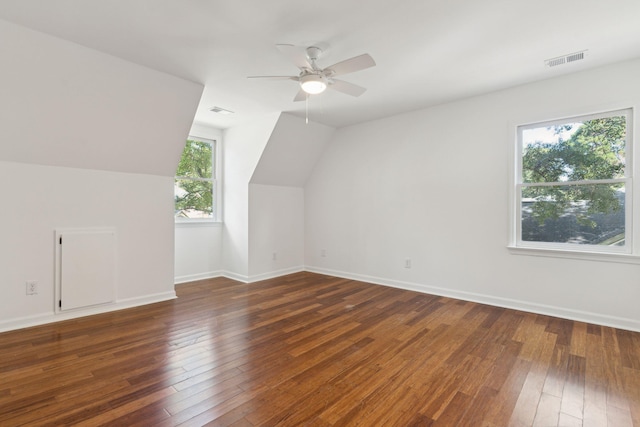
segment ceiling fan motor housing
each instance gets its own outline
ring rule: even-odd
[[[318,59],[322,53],[323,52],[321,48],[315,46],[311,46],[306,48],[306,52],[307,56],[312,62]],[[312,65],[316,65],[314,64],[312,63]]]

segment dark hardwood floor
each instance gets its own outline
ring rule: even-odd
[[[179,299],[138,308],[0,334],[0,426],[39,425],[188,426],[556,426],[640,426],[640,333],[548,317],[309,273],[301,273],[248,285],[222,278],[177,286]]]

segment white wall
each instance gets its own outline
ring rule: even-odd
[[[249,276],[249,182],[280,115],[272,114],[246,124],[225,130],[223,134],[224,143],[223,158],[223,219],[224,223],[222,243],[223,247],[223,262],[225,269],[225,275],[240,280],[247,281]]]
[[[256,281],[304,270],[304,192],[302,188],[297,187],[249,184],[249,281]]]
[[[0,160],[37,164],[169,176],[173,176],[203,89],[201,85],[158,72],[82,46],[11,24],[0,20],[0,55],[2,62],[0,73]]]
[[[640,330],[640,312],[636,303],[640,300],[640,265],[516,255],[508,252],[509,151],[515,124],[628,106],[640,106],[640,60],[548,80],[461,101],[338,130],[305,186],[305,265],[310,270],[505,306]],[[403,268],[406,257],[412,259],[412,269]]]
[[[180,224],[175,225],[175,283],[181,283],[221,276],[224,270],[222,250],[223,223],[219,223],[209,222],[210,223]]]
[[[5,162],[0,162],[0,181],[5,183],[4,202],[0,214],[1,239],[0,255],[0,331],[53,321],[113,309],[153,302],[174,297],[173,284],[173,223],[172,178],[138,174],[132,174]],[[115,226],[117,243],[116,254],[117,271],[116,292],[117,304],[58,315],[54,315],[54,230],[58,228],[85,228]],[[28,279],[38,281],[39,294],[32,296],[25,295],[25,283]]]
[[[306,124],[305,119],[282,112],[251,178],[251,183],[279,186],[300,187],[304,186],[310,174],[334,132],[335,128],[310,121]]]
[[[224,270],[222,251],[222,242],[223,226],[222,222],[214,223],[195,223],[177,223],[175,227],[175,282],[180,283],[220,276]],[[222,131],[199,123],[194,123],[190,131],[189,135],[217,141],[218,156],[222,156],[224,143],[222,139]],[[222,169],[222,161],[218,161],[218,168]],[[222,170],[218,170],[218,176],[222,176]],[[219,200],[222,201],[222,194],[218,194]]]
[[[306,123],[304,119],[283,112],[279,118],[251,178],[249,192],[249,282],[304,270],[304,185],[334,132],[334,128],[313,122]]]
[[[0,217],[1,248],[0,254],[0,331],[161,300],[174,297],[174,275],[173,176],[202,91],[201,85],[157,72],[75,44],[0,21],[0,54],[3,59],[0,75],[0,174],[5,189]],[[116,304],[54,315],[54,229],[59,228],[96,227],[115,227],[117,238],[117,300]],[[25,296],[25,280],[38,280],[39,295]]]

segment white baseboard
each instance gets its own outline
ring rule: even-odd
[[[174,290],[167,292],[120,300],[114,303],[69,311],[56,314],[52,311],[51,312],[28,316],[7,320],[0,322],[0,332],[15,330],[35,326],[83,317],[92,315],[105,313],[168,300],[177,298]]]
[[[218,277],[224,277],[244,283],[251,283],[278,277],[299,272],[305,271],[305,266],[297,266],[249,276],[239,274],[234,272],[222,270],[218,271],[198,274],[193,275],[179,276],[175,278],[175,284],[179,284]]]
[[[311,266],[299,266],[251,276],[246,276],[227,271],[210,272],[201,275],[183,276],[184,281],[177,282],[181,278],[176,278],[176,283],[181,283],[217,277],[225,277],[245,283],[250,283],[282,276],[289,274],[305,271],[402,289],[474,302],[500,307],[573,320],[633,331],[640,332],[640,320],[619,317],[517,300],[455,290],[433,286],[329,269]],[[13,330],[124,309],[168,300],[176,298],[175,291],[161,293],[118,301],[114,304],[99,306],[56,314],[52,312],[12,319],[0,322],[0,332]]]
[[[249,283],[249,278],[248,276],[228,271],[222,271],[221,276],[222,277],[228,278],[234,280],[245,283]]]
[[[209,279],[223,276],[225,274],[221,269],[217,271],[208,272],[202,273],[189,275],[179,276],[174,277],[174,284],[179,284],[196,281],[201,280]]]
[[[255,275],[249,276],[248,283],[251,283],[264,280],[275,278],[286,275],[300,272],[305,271],[305,266],[297,266],[296,267],[292,267],[284,269],[259,274]]]
[[[452,298],[500,307],[584,322],[633,331],[640,332],[640,320],[619,317],[535,303],[487,295],[454,290],[433,286],[365,275],[345,272],[310,266],[306,266],[305,270],[310,272],[371,283],[424,293]]]

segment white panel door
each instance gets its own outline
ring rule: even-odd
[[[115,298],[115,231],[91,231],[89,232],[68,232],[60,234],[60,274],[60,310],[68,310],[113,302]]]

